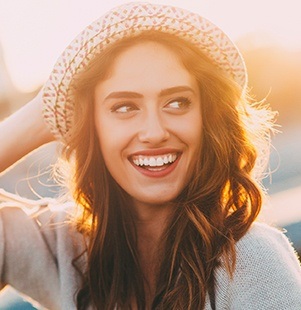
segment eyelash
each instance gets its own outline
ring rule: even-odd
[[[187,108],[191,105],[192,101],[190,98],[186,97],[177,97],[177,98],[170,100],[166,105],[167,108],[169,108],[168,106],[173,103],[175,102],[179,102],[179,103],[184,105],[184,107],[180,108],[182,107],[176,108],[180,110]]]
[[[125,112],[118,111],[119,109],[124,108],[130,108],[131,110],[132,112],[132,110],[136,110],[138,108],[135,105],[129,102],[128,103],[126,102],[122,102],[124,103],[120,103],[115,105],[111,108],[111,112],[120,113],[126,113],[130,111],[125,111]]]

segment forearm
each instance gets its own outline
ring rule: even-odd
[[[40,94],[18,111],[2,122],[0,124],[0,173],[13,164],[24,156],[40,146],[53,140],[54,138],[43,121],[41,103],[41,94]]]

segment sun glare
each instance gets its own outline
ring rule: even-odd
[[[0,0],[0,41],[8,71],[15,86],[22,91],[30,91],[43,84],[56,60],[66,45],[88,24],[112,7],[129,1],[121,0],[110,1],[110,4],[102,1],[91,0],[81,1],[72,1],[72,5],[67,1],[56,0],[48,1],[28,0],[24,1],[12,0]],[[276,1],[272,0],[252,0],[247,1],[233,0],[190,1],[178,0],[158,0],[149,2],[171,4],[199,12],[218,25],[227,32],[232,39],[236,41],[251,33],[257,34],[259,38],[267,38],[260,41],[265,44],[269,40],[290,49],[301,49],[301,24],[299,16],[301,5],[299,0]]]

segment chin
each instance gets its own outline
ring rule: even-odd
[[[139,204],[157,207],[159,206],[162,207],[166,205],[167,206],[168,206],[177,198],[179,194],[168,195],[161,193],[163,194],[159,194],[157,193],[149,197],[139,197],[137,200],[137,198],[133,200],[139,203]]]

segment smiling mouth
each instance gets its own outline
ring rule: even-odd
[[[168,154],[153,156],[137,155],[131,156],[131,160],[135,166],[151,171],[160,171],[165,169],[171,165],[176,161],[180,154],[176,153],[168,153]]]

